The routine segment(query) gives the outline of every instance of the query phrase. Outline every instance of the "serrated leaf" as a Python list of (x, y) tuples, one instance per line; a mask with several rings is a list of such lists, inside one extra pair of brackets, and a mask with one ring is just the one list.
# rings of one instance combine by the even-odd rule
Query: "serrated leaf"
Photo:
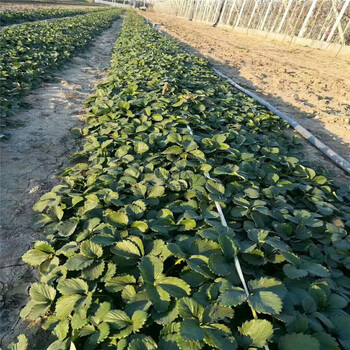
[(281, 312), (282, 308), (282, 301), (278, 296), (278, 295), (269, 291), (258, 291), (260, 292), (255, 292), (251, 295), (249, 296), (248, 301), (249, 305), (258, 312), (260, 313), (269, 314), (278, 314)]
[(134, 276), (128, 275), (121, 275), (123, 276), (118, 276), (111, 278), (106, 282), (106, 286), (107, 290), (111, 291), (116, 292), (122, 291), (127, 285), (134, 284), (136, 283), (136, 280)]
[(234, 314), (234, 312), (233, 308), (217, 304), (213, 304), (208, 307), (206, 307), (203, 318), (203, 321), (207, 323), (212, 323), (216, 322), (220, 320), (224, 320), (228, 318), (233, 318)]
[(155, 322), (162, 325), (167, 325), (169, 324), (177, 318), (178, 314), (178, 312), (177, 307), (175, 302), (173, 302), (168, 309), (164, 312), (158, 312), (155, 310), (152, 311), (152, 318), (154, 321)]
[(305, 277), (308, 274), (307, 271), (300, 269), (299, 269), (293, 265), (289, 264), (283, 266), (283, 270), (286, 276), (291, 279), (297, 279)]
[(144, 281), (149, 284), (153, 284), (160, 276), (163, 270), (163, 262), (158, 258), (151, 256), (145, 256), (147, 257), (143, 257), (139, 265), (139, 268)]
[(53, 220), (49, 215), (43, 214), (39, 214), (34, 217), (32, 221), (32, 227), (35, 229), (41, 228), (45, 226), (47, 224), (53, 221)]
[(162, 277), (164, 278), (157, 279), (156, 284), (172, 296), (178, 298), (180, 298), (190, 294), (191, 289), (189, 285), (184, 281), (178, 278), (174, 277)]
[(140, 330), (147, 320), (148, 316), (148, 313), (144, 311), (140, 310), (137, 311), (133, 313), (131, 320), (132, 320), (133, 328), (133, 332), (135, 333), (139, 330)]
[(23, 334), (22, 334), (17, 337), (18, 342), (16, 343), (12, 343), (8, 345), (7, 349), (12, 350), (27, 350), (28, 348), (28, 341), (25, 335)]
[(178, 307), (179, 315), (183, 318), (194, 318), (201, 319), (203, 315), (204, 311), (204, 310), (203, 306), (199, 305), (193, 298), (185, 297), (178, 301)]
[(214, 180), (210, 179), (209, 179), (206, 184), (206, 187), (208, 191), (212, 194), (221, 196), (224, 195), (225, 191), (225, 187), (220, 183)]
[(142, 154), (148, 151), (149, 150), (149, 146), (145, 143), (140, 141), (134, 144), (134, 149), (135, 153), (140, 154)]
[(129, 221), (128, 216), (124, 211), (115, 211), (108, 209), (107, 209), (105, 213), (106, 216), (110, 223), (118, 227), (119, 226), (124, 226), (128, 225)]
[(49, 286), (44, 283), (34, 283), (31, 287), (30, 291), (30, 295), (33, 301), (42, 302), (52, 301), (54, 300), (56, 295), (56, 291), (53, 287)]
[(108, 323), (112, 323), (117, 329), (121, 329), (127, 326), (132, 324), (132, 322), (130, 318), (124, 311), (120, 310), (111, 310), (104, 316), (103, 321)]
[(102, 257), (103, 251), (102, 247), (97, 244), (90, 241), (84, 241), (81, 245), (81, 253), (85, 256), (93, 259)]
[(89, 266), (94, 262), (94, 259), (92, 259), (80, 254), (79, 254), (71, 256), (67, 261), (66, 264), (68, 270), (73, 271), (77, 270), (81, 270), (88, 267)]
[(68, 294), (70, 295), (66, 295), (62, 296), (57, 300), (55, 309), (57, 317), (62, 318), (63, 318), (71, 314), (77, 302), (82, 296), (81, 294)]
[(212, 271), (218, 275), (224, 276), (230, 274), (232, 270), (233, 266), (228, 263), (225, 258), (222, 254), (212, 254), (209, 258), (209, 266)]
[(64, 237), (68, 237), (72, 235), (75, 231), (79, 222), (79, 219), (77, 218), (72, 218), (70, 219), (65, 221), (61, 223), (61, 224), (59, 227), (59, 234)]
[(23, 255), (22, 260), (26, 263), (32, 266), (38, 266), (40, 265), (50, 257), (51, 256), (47, 253), (39, 250), (33, 249), (31, 250), (30, 250)]
[(147, 187), (143, 184), (137, 183), (132, 185), (131, 188), (132, 193), (136, 196), (139, 196), (144, 197), (146, 193), (147, 189)]
[(301, 267), (313, 275), (320, 277), (329, 277), (330, 275), (329, 271), (326, 268), (319, 264), (313, 263), (303, 263)]
[(231, 287), (231, 288), (222, 293), (219, 297), (219, 302), (221, 305), (228, 306), (237, 306), (241, 304), (247, 300), (247, 297), (245, 292), (242, 288), (238, 287)]
[(165, 192), (165, 188), (163, 186), (157, 185), (152, 187), (151, 187), (148, 193), (148, 198), (157, 198), (163, 196), (164, 192)]
[(78, 278), (70, 278), (72, 279), (67, 279), (59, 282), (57, 286), (57, 288), (60, 293), (64, 295), (71, 294), (86, 294), (88, 291), (88, 287), (87, 283), (83, 280)]
[(67, 319), (62, 319), (55, 328), (55, 330), (54, 330), (56, 335), (60, 341), (63, 341), (66, 337), (68, 333), (69, 327), (69, 320)]
[(312, 334), (312, 337), (317, 339), (319, 341), (320, 345), (320, 350), (340, 350), (339, 346), (336, 340), (330, 335), (326, 333), (320, 332), (321, 333), (316, 333)]
[(120, 242), (117, 242), (116, 244), (111, 250), (112, 253), (123, 259), (120, 263), (121, 265), (125, 265), (124, 263), (129, 266), (128, 260), (133, 260), (138, 261), (138, 260), (141, 256), (140, 250), (139, 249), (135, 243), (129, 240), (124, 240)]
[(171, 297), (170, 296), (167, 292), (160, 288), (152, 285), (148, 285), (147, 284), (146, 289), (147, 296), (149, 300), (153, 305), (158, 312), (164, 312), (169, 308), (170, 304)]
[(101, 276), (105, 268), (105, 264), (104, 261), (96, 261), (86, 268), (82, 270), (82, 277), (90, 281), (95, 280)]
[(279, 350), (293, 350), (298, 349), (317, 350), (321, 350), (319, 341), (311, 336), (306, 334), (298, 333), (300, 334), (293, 333), (291, 334), (287, 334), (281, 337), (278, 344), (279, 346)]
[(179, 146), (172, 146), (168, 148), (162, 153), (166, 154), (177, 155), (183, 153), (183, 149)]
[(180, 334), (183, 339), (187, 341), (200, 341), (204, 339), (204, 335), (205, 335), (204, 331), (200, 326), (198, 321), (194, 319), (186, 319), (181, 323), (180, 328)]
[(243, 335), (247, 337), (250, 345), (258, 347), (263, 347), (267, 345), (267, 341), (272, 337), (273, 333), (273, 326), (269, 321), (265, 320), (251, 320), (243, 323), (241, 327), (238, 327), (239, 332)]

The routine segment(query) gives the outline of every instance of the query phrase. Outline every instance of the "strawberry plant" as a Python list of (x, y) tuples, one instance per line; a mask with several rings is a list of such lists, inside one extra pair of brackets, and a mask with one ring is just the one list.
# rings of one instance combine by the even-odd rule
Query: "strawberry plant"
[(300, 347), (310, 350), (350, 349), (349, 335), (350, 257), (350, 196), (348, 187), (339, 188), (328, 179), (323, 169), (314, 169), (304, 160), (297, 141), (284, 136), (285, 123), (253, 100), (238, 92), (214, 73), (206, 61), (186, 52), (176, 43), (160, 34), (134, 13), (128, 13), (111, 62), (111, 73), (88, 101), (87, 126), (80, 131), (85, 140), (84, 149), (73, 156), (81, 162), (65, 170), (60, 184), (44, 195), (34, 207), (37, 214), (32, 225), (43, 230), (44, 238), (23, 256), (24, 261), (40, 270), (41, 280), (30, 287), (30, 301), (20, 315), (26, 319), (42, 319), (44, 329), (51, 331), (58, 338), (48, 349), (157, 349), (162, 350), (177, 349), (265, 349), (294, 350)]
[(73, 10), (71, 9), (40, 9), (38, 10), (8, 10), (0, 12), (0, 26), (5, 26), (9, 25), (35, 21), (48, 19), (73, 16), (87, 13), (92, 11), (96, 11), (96, 9)]
[(11, 110), (18, 105), (20, 101), (20, 97), (24, 92), (33, 88), (40, 82), (50, 77), (50, 72), (59, 67), (68, 59), (72, 57), (77, 51), (86, 47), (91, 41), (95, 37), (105, 29), (111, 26), (112, 22), (121, 14), (123, 10), (117, 9), (100, 11), (78, 16), (68, 19), (60, 19), (49, 22), (35, 22), (21, 25), (6, 27), (0, 33), (0, 69), (1, 73), (0, 86), (0, 114), (3, 116), (8, 115)]

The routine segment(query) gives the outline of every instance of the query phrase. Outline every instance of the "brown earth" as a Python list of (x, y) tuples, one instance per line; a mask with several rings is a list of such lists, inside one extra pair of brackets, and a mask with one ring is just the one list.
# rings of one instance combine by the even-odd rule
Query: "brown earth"
[[(239, 33), (231, 29), (217, 27), (176, 17), (152, 12), (139, 12), (144, 16), (157, 25), (160, 29), (187, 46), (190, 51), (207, 57), (215, 67), (244, 87), (249, 89), (265, 99), (277, 108), (295, 119), (311, 132), (344, 158), (350, 161), (350, 57), (335, 57), (334, 53), (251, 35)], [(305, 143), (306, 156), (312, 161), (322, 164), (342, 177), (342, 173), (317, 150)]]
[(108, 66), (114, 45), (121, 27), (121, 20), (117, 20), (110, 29), (106, 30), (92, 42), (88, 50), (75, 56), (64, 69), (56, 74), (57, 81), (43, 83), (39, 88), (29, 93), (24, 100), (32, 106), (28, 109), (21, 109), (11, 117), (20, 127), (5, 130), (10, 134), (9, 139), (1, 142), (0, 175), (0, 314), (0, 345), (5, 349), (7, 344), (21, 333), (28, 333), (31, 341), (29, 349), (39, 350), (47, 347), (48, 335), (32, 337), (40, 325), (35, 325), (35, 331), (28, 332), (26, 324), (20, 320), (19, 313), (28, 300), (28, 286), (37, 278), (32, 269), (21, 261), (21, 256), (31, 247), (34, 240), (40, 239), (40, 233), (30, 228), (33, 215), (32, 206), (41, 196), (59, 183), (59, 176), (69, 163), (69, 155), (79, 150), (81, 142), (73, 137), (70, 129), (83, 126), (83, 102), (95, 88), (97, 84), (106, 74), (105, 67)]

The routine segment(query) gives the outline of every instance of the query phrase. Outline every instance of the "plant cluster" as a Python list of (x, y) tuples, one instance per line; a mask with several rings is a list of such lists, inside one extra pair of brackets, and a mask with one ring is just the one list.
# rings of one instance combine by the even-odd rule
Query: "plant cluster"
[(112, 22), (124, 11), (120, 9), (114, 9), (95, 12), (83, 15), (79, 15), (68, 19), (60, 19), (49, 22), (34, 22), (21, 25), (6, 27), (0, 33), (0, 70), (1, 74), (0, 85), (0, 116), (6, 116), (19, 102), (19, 98), (24, 92), (33, 88), (40, 82), (50, 77), (50, 72), (59, 67), (68, 59), (72, 57), (78, 50), (86, 47), (91, 41), (95, 37), (105, 29), (111, 26)]
[[(189, 350), (212, 349), (329, 350), (350, 349), (349, 329), (350, 263), (350, 198), (348, 189), (335, 187), (321, 169), (314, 170), (302, 159), (297, 140), (284, 135), (285, 123), (250, 98), (236, 91), (213, 72), (207, 61), (186, 52), (176, 43), (160, 34), (133, 12), (126, 18), (112, 58), (111, 73), (88, 101), (87, 127), (75, 131), (85, 137), (84, 149), (74, 156), (81, 161), (63, 172), (63, 183), (44, 195), (34, 208), (37, 213), (33, 226), (43, 229), (45, 237), (23, 256), (23, 260), (39, 269), (42, 278), (30, 288), (31, 299), (20, 315), (26, 319), (42, 319), (44, 329), (49, 330), (58, 338), (48, 349)], [(248, 295), (244, 292), (235, 261), (238, 257), (248, 288)], [(222, 208), (228, 226), (222, 226), (216, 204)]]
[(96, 9), (75, 9), (77, 10), (71, 9), (40, 9), (38, 10), (8, 10), (0, 12), (0, 26), (5, 26), (27, 22), (31, 22), (41, 20), (56, 18), (73, 16), (87, 13), (92, 11), (96, 11)]

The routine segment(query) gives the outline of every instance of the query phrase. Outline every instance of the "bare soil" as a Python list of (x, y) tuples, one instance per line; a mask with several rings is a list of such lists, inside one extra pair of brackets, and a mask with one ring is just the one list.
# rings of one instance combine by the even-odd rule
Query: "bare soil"
[[(205, 56), (218, 69), (241, 85), (255, 92), (280, 110), (294, 118), (321, 140), (344, 158), (350, 161), (350, 57), (335, 57), (334, 53), (251, 35), (239, 33), (231, 29), (217, 27), (176, 17), (152, 12), (139, 12), (145, 17), (157, 25), (160, 29), (187, 46), (190, 51)], [(305, 149), (308, 159), (323, 165), (327, 168), (336, 172), (338, 176), (343, 177), (342, 172), (310, 145), (305, 142)]]
[[(29, 284), (36, 279), (35, 273), (21, 261), (21, 256), (32, 246), (32, 242), (40, 237), (39, 233), (31, 228), (31, 220), (33, 216), (32, 207), (42, 194), (46, 192), (59, 183), (59, 175), (69, 163), (69, 155), (78, 150), (81, 142), (72, 137), (71, 128), (83, 126), (83, 102), (94, 89), (97, 84), (106, 74), (105, 67), (108, 66), (114, 45), (120, 30), (121, 20), (116, 20), (111, 28), (102, 33), (91, 46), (88, 50), (72, 59), (64, 70), (60, 71), (57, 75), (57, 82), (44, 83), (26, 97), (26, 101), (32, 105), (29, 109), (21, 109), (14, 117), (17, 123), (25, 125), (11, 130), (11, 138), (1, 143), (0, 191), (0, 216), (1, 220), (0, 257), (0, 343), (4, 347), (18, 335), (26, 330), (26, 324), (19, 319), (19, 312), (28, 300), (27, 293)], [(30, 349), (40, 349), (47, 340), (47, 334), (44, 339), (37, 337), (31, 345)]]

